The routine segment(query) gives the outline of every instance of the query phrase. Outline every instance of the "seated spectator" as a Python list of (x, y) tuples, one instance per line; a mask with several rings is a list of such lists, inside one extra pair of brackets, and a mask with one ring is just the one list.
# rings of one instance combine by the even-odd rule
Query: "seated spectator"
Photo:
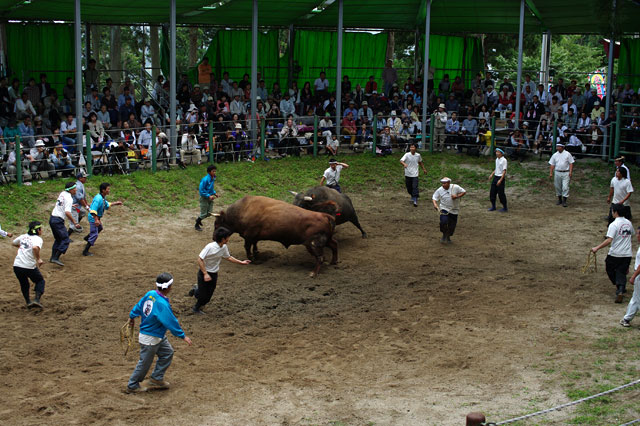
[[(186, 155), (194, 155), (198, 165), (202, 164), (201, 163), (201, 152), (198, 147), (198, 143), (195, 132), (195, 128), (190, 128), (188, 132), (183, 134), (181, 139), (180, 150), (180, 160), (179, 164), (181, 168), (186, 169)], [(142, 134), (141, 137), (142, 140)]]
[(505, 88), (507, 88), (507, 91), (513, 93), (515, 92), (515, 90), (512, 84), (509, 80), (508, 76), (505, 75), (503, 79), (503, 81), (500, 85), (500, 92), (504, 91)]
[(373, 75), (371, 75), (365, 86), (365, 91), (367, 95), (371, 95), (375, 90), (377, 93), (377, 84)]
[(498, 94), (491, 84), (487, 88), (486, 99), (486, 103), (489, 109), (494, 109), (498, 104), (499, 98)]
[(385, 156), (392, 154), (392, 143), (391, 130), (389, 126), (384, 126), (380, 139), (380, 143), (376, 149), (376, 154)]
[(25, 116), (23, 122), (18, 125), (18, 128), (20, 133), (21, 139), (26, 148), (33, 148), (35, 145), (35, 133), (34, 129), (32, 125), (31, 118), (30, 116)]
[(510, 148), (508, 151), (513, 158), (522, 161), (526, 156), (527, 151), (529, 148), (529, 142), (517, 127), (510, 136), (509, 141)]
[(378, 135), (379, 136), (381, 135), (383, 131), (385, 126), (387, 126), (387, 120), (383, 117), (383, 113), (382, 112), (378, 112), (376, 118), (376, 127)]
[(446, 109), (449, 113), (454, 112), (458, 112), (460, 105), (459, 101), (456, 98), (454, 93), (450, 93), (448, 99), (445, 103), (445, 107)]
[(91, 110), (95, 111), (99, 110), (99, 108), (101, 104), (101, 98), (98, 93), (98, 88), (94, 86), (91, 87), (91, 92), (84, 97), (85, 106), (88, 101), (91, 105)]
[(553, 130), (546, 119), (542, 119), (538, 125), (536, 132), (534, 146), (534, 154), (541, 152), (550, 146), (552, 142)]
[(131, 114), (135, 115), (135, 109), (132, 103), (132, 101), (131, 97), (127, 96), (125, 99), (125, 103), (119, 108), (119, 121), (120, 123), (124, 122), (128, 120)]
[(350, 145), (353, 145), (355, 142), (355, 138), (357, 131), (356, 125), (353, 114), (350, 110), (342, 121), (341, 126), (342, 134), (350, 139)]
[(447, 98), (449, 97), (449, 93), (451, 90), (451, 83), (449, 79), (449, 75), (448, 74), (444, 74), (443, 78), (440, 82), (438, 88), (438, 95), (442, 98)]
[(89, 118), (89, 115), (94, 112), (92, 108), (90, 100), (84, 103), (84, 108), (82, 111), (83, 122), (87, 122)]
[(481, 88), (479, 86), (474, 92), (471, 98), (471, 104), (474, 110), (474, 113), (477, 114), (481, 109), (482, 105), (486, 105), (486, 100)]
[(457, 118), (457, 112), (452, 112), (450, 117), (447, 121), (445, 126), (446, 144), (449, 145), (456, 145), (459, 143), (461, 134), (460, 124)]
[(550, 89), (548, 94), (546, 98), (547, 102), (546, 101), (545, 106), (549, 107), (551, 105), (554, 96), (557, 97), (557, 102), (561, 104), (563, 100), (562, 96), (557, 90), (555, 86), (552, 86)]
[(145, 98), (144, 103), (141, 108), (141, 120), (143, 124), (149, 121), (154, 124), (158, 125), (161, 123), (156, 123), (157, 115), (154, 108), (151, 104), (151, 98)]
[(335, 128), (331, 119), (331, 115), (327, 112), (324, 117), (319, 123), (319, 131), (318, 129), (319, 136), (322, 136), (325, 140), (328, 145), (331, 138), (334, 133)]
[(389, 118), (387, 121), (387, 125), (390, 129), (390, 133), (391, 139), (392, 144), (397, 144), (397, 139), (399, 134), (402, 129), (402, 121), (397, 115), (395, 110), (392, 110)]
[(106, 136), (104, 128), (101, 121), (97, 120), (97, 114), (92, 111), (88, 118), (89, 118), (87, 126), (92, 142), (92, 149), (94, 149), (102, 151), (103, 145), (106, 140)]
[(343, 94), (345, 94), (351, 92), (351, 83), (349, 79), (348, 75), (344, 75), (341, 84), (341, 89)]
[(343, 118), (347, 116), (349, 112), (350, 113), (351, 113), (354, 118), (358, 117), (358, 110), (355, 106), (355, 102), (351, 99), (348, 103), (348, 107), (344, 110), (343, 114)]
[(577, 116), (578, 110), (576, 106), (573, 102), (573, 98), (569, 96), (566, 103), (562, 105), (562, 114), (563, 116), (567, 114), (567, 112), (569, 109), (573, 110), (573, 114)]
[(522, 93), (522, 95), (524, 99), (524, 105), (526, 108), (530, 105), (532, 104), (533, 100), (534, 93), (531, 89), (530, 86), (525, 86), (524, 85), (525, 89)]
[(351, 94), (351, 96), (356, 105), (357, 106), (361, 106), (363, 101), (364, 102), (367, 98), (364, 92), (361, 87), (360, 84), (356, 84), (354, 91)]
[(298, 134), (298, 130), (292, 118), (288, 118), (285, 124), (279, 132), (280, 140), (278, 152), (284, 156), (288, 155), (295, 154), (299, 155), (299, 144), (297, 140)]
[[(235, 93), (233, 99), (230, 104), (229, 109), (231, 114), (237, 114), (243, 120), (246, 114), (246, 110), (245, 103), (241, 100), (241, 96), (239, 93)], [(234, 84), (236, 84), (235, 81)]]
[(282, 94), (279, 83), (275, 82), (273, 85), (272, 90), (271, 97), (272, 95), (273, 99), (279, 102), (282, 98)]
[(108, 130), (112, 127), (110, 114), (107, 110), (107, 106), (104, 104), (102, 104), (97, 114), (97, 118), (102, 124), (104, 128)]
[(24, 88), (23, 93), (27, 93), (28, 99), (35, 108), (41, 105), (41, 96), (39, 87), (38, 87), (34, 78), (30, 78), (26, 87)]
[(481, 148), (481, 154), (486, 156), (491, 154), (491, 139), (492, 133), (488, 122), (485, 118), (481, 117), (478, 124), (478, 137), (477, 142)]
[(508, 86), (503, 84), (501, 92), (499, 93), (498, 100), (497, 110), (502, 111), (512, 111), (515, 103), (515, 96), (512, 92), (508, 90)]
[(29, 161), (29, 165), (31, 174), (33, 175), (39, 172), (47, 172), (49, 177), (53, 179), (54, 165), (48, 161), (49, 159), (45, 151), (45, 145), (42, 139), (38, 139), (35, 143), (34, 147), (30, 149), (29, 154), (25, 155)]
[(142, 129), (142, 124), (138, 121), (134, 112), (133, 112), (129, 114), (129, 117), (127, 121), (129, 125), (129, 128), (134, 132), (137, 137)]
[(23, 92), (20, 98), (15, 101), (13, 113), (14, 112), (18, 120), (21, 120), (26, 117), (30, 117), (32, 118), (37, 114), (35, 109), (31, 101), (29, 100), (27, 92)]
[(371, 146), (373, 138), (372, 132), (370, 128), (368, 127), (366, 123), (362, 123), (357, 131), (356, 138), (356, 145), (366, 148)]
[(55, 90), (51, 90), (48, 95), (44, 100), (44, 110), (43, 115), (48, 122), (49, 127), (54, 127), (59, 126), (63, 116), (63, 108), (58, 98), (58, 94)]
[(286, 92), (283, 97), (280, 101), (280, 111), (282, 115), (282, 118), (286, 119), (289, 115), (293, 115), (294, 119), (298, 117), (295, 113), (295, 105), (289, 93), (290, 92)]
[[(4, 172), (8, 175), (10, 180), (16, 180), (17, 164), (16, 151), (12, 149), (8, 154), (6, 161), (4, 161), (2, 165)], [(26, 156), (26, 152), (23, 146), (20, 144), (19, 152), (20, 152), (21, 163), (23, 171), (23, 178), (26, 182), (31, 180), (30, 167), (29, 161)]]
[(596, 120), (600, 117), (601, 113), (605, 112), (605, 110), (600, 101), (596, 100), (593, 104), (593, 108), (591, 112), (590, 117), (592, 122)]
[(562, 107), (558, 101), (558, 97), (554, 95), (551, 99), (552, 99), (551, 103), (547, 106), (547, 110), (549, 118), (552, 120), (556, 120), (561, 117), (560, 116), (560, 112)]
[(72, 152), (75, 152), (77, 130), (76, 120), (71, 112), (67, 114), (67, 119), (61, 123), (60, 134), (62, 144), (65, 150)]
[(367, 101), (371, 109), (375, 111), (379, 110), (381, 107), (380, 99), (378, 95), (377, 91), (374, 90)]
[(64, 148), (61, 143), (54, 148), (53, 152), (49, 155), (49, 159), (53, 165), (56, 172), (60, 172), (63, 177), (67, 177), (71, 175), (74, 169), (69, 152)]
[[(463, 137), (465, 145), (470, 145), (475, 144), (477, 140), (478, 128), (478, 123), (471, 113), (468, 113), (467, 118), (462, 122), (461, 133)], [(462, 147), (460, 144), (457, 151), (462, 152)]]
[(487, 123), (489, 123), (491, 115), (487, 108), (487, 105), (481, 105), (480, 110), (477, 114), (479, 118), (480, 119), (484, 118)]
[[(34, 121), (33, 127), (36, 140), (40, 139), (44, 140), (52, 137), (52, 133), (49, 127), (45, 124), (40, 116), (35, 116)], [(1, 139), (1, 134), (0, 137)]]
[(589, 116), (588, 116), (586, 112), (582, 112), (580, 118), (578, 119), (575, 132), (580, 139), (585, 139), (585, 137), (589, 131), (591, 126), (591, 120)]
[(398, 93), (394, 93), (392, 99), (389, 103), (389, 108), (393, 111), (402, 110), (403, 103), (402, 102)]
[(130, 127), (129, 123), (126, 120), (123, 124), (123, 127), (120, 133), (120, 138), (124, 140), (125, 144), (126, 144), (132, 149), (140, 150), (140, 148), (137, 144), (137, 139), (136, 135)]
[(462, 81), (461, 77), (457, 76), (456, 76), (453, 83), (451, 87), (451, 90), (455, 97), (458, 101), (462, 101), (464, 97), (465, 87), (464, 83)]
[(577, 127), (577, 119), (578, 117), (574, 114), (574, 110), (571, 108), (569, 108), (566, 113), (562, 118), (569, 132), (571, 133), (575, 132), (575, 131)]
[(118, 96), (117, 103), (118, 109), (120, 109), (124, 104), (125, 106), (127, 98), (129, 98), (131, 106), (135, 106), (135, 100), (133, 95), (131, 92), (131, 87), (127, 85), (126, 84), (123, 88), (123, 93)]
[(228, 98), (233, 98), (233, 94), (232, 90), (234, 81), (229, 78), (229, 74), (226, 70), (224, 73), (223, 71), (223, 77), (220, 83), (220, 89), (225, 93)]
[(329, 112), (332, 116), (335, 116), (337, 110), (335, 109), (337, 108), (336, 103), (335, 94), (332, 93), (327, 100), (324, 101), (323, 105), (323, 109), (325, 112)]
[(358, 110), (357, 114), (358, 120), (361, 124), (362, 123), (369, 125), (372, 123), (373, 119), (373, 111), (369, 108), (368, 103), (368, 101), (362, 101), (362, 107)]
[(339, 142), (337, 137), (336, 135), (332, 135), (331, 140), (327, 143), (326, 150), (327, 155), (331, 155), (333, 156), (337, 155), (339, 146)]

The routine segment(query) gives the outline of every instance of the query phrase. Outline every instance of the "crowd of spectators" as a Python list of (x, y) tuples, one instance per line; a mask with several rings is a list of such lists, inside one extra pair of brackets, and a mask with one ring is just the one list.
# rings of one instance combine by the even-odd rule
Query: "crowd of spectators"
[[(422, 147), (422, 109), (427, 108), (428, 126), (432, 126), (435, 150), (455, 148), (477, 154), (489, 152), (492, 119), (496, 118), (506, 133), (504, 141), (510, 155), (522, 158), (529, 153), (538, 154), (549, 150), (555, 126), (557, 137), (576, 153), (599, 153), (603, 138), (615, 118), (615, 108), (606, 116), (604, 106), (605, 101), (589, 83), (579, 84), (575, 79), (566, 84), (562, 78), (547, 88), (534, 82), (528, 74), (524, 76), (518, 116), (520, 125), (516, 128), (516, 89), (508, 77), (497, 79), (490, 72), (478, 73), (467, 87), (459, 75), (452, 79), (446, 73), (436, 86), (433, 78), (435, 70), (430, 66), (427, 82), (427, 99), (422, 99), (424, 83), (421, 77), (401, 81), (391, 61), (387, 62), (380, 76), (370, 75), (364, 86), (352, 83), (346, 74), (341, 81), (341, 99), (336, 99), (334, 85), (322, 71), (313, 82), (308, 81), (299, 86), (295, 80), (284, 90), (276, 81), (268, 89), (262, 76), (258, 74), (256, 111), (251, 112), (251, 83), (248, 73), (239, 81), (232, 80), (227, 71), (217, 80), (207, 59), (198, 65), (198, 81), (192, 81), (183, 73), (177, 83), (178, 153), (182, 166), (187, 155), (199, 163), (210, 144), (215, 161), (254, 159), (259, 147), (258, 139), (263, 127), (268, 155), (280, 157), (311, 150), (314, 136), (318, 138), (320, 150), (333, 155), (344, 149), (359, 150), (370, 149), (376, 132), (378, 154), (385, 155), (395, 148), (404, 149), (413, 141)], [(68, 78), (61, 95), (47, 82), (47, 74), (40, 74), (38, 82), (31, 77), (22, 88), (19, 79), (0, 78), (0, 144), (4, 174), (15, 175), (16, 158), (12, 147), (19, 135), (22, 145), (24, 172), (30, 174), (46, 171), (51, 176), (68, 173), (74, 166), (82, 165), (83, 158), (77, 150), (76, 93), (73, 80)], [(159, 75), (151, 92), (145, 94), (127, 79), (117, 89), (110, 77), (102, 80), (93, 59), (85, 71), (81, 130), (84, 144), (88, 134), (97, 163), (111, 166), (116, 158), (120, 170), (127, 172), (132, 162), (138, 162), (150, 156), (153, 126), (157, 126), (157, 154), (166, 165), (170, 145), (163, 129), (169, 124), (169, 82)], [(617, 86), (612, 93), (613, 101), (638, 105), (640, 90), (626, 85)], [(636, 138), (640, 133), (638, 107), (631, 107), (624, 125)], [(209, 122), (213, 128), (213, 143), (209, 143)], [(337, 117), (339, 101), (341, 114)]]

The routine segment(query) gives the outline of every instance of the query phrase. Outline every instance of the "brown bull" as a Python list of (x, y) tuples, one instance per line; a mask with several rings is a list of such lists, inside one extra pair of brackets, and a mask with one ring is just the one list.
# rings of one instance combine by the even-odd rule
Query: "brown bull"
[[(332, 249), (332, 257), (331, 264), (338, 263), (337, 242), (333, 237), (335, 221), (330, 214), (311, 211), (277, 200), (260, 196), (246, 196), (229, 206), (226, 210), (216, 214), (215, 229), (222, 226), (233, 232), (237, 232), (245, 241), (244, 245), (248, 259), (253, 259), (258, 253), (257, 242), (261, 240), (268, 240), (280, 242), (287, 248), (291, 245), (302, 244), (316, 259), (315, 269), (309, 275), (314, 278), (319, 272), (323, 259), (323, 250), (326, 245)], [(335, 203), (329, 202), (327, 207), (335, 209)], [(251, 246), (253, 246), (253, 257), (251, 253)]]

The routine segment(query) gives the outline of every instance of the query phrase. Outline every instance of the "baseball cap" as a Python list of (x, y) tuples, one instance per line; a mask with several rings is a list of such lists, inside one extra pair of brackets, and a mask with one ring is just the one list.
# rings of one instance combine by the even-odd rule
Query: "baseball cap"
[(80, 170), (77, 174), (76, 177), (77, 179), (84, 178), (88, 177), (88, 175), (84, 170)]

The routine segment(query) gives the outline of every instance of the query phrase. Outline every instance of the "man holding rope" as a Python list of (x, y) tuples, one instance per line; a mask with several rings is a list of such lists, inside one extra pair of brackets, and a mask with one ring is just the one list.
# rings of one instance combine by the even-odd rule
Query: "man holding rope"
[(433, 207), (440, 212), (440, 229), (443, 235), (440, 241), (442, 243), (451, 243), (451, 237), (454, 233), (457, 223), (460, 205), (460, 199), (467, 193), (464, 189), (458, 185), (452, 184), (450, 178), (445, 177), (440, 180), (442, 186), (435, 191), (432, 197)]
[(623, 295), (626, 291), (626, 277), (631, 259), (632, 255), (632, 236), (636, 233), (630, 221), (623, 216), (624, 212), (624, 206), (620, 204), (615, 204), (611, 207), (614, 220), (609, 226), (607, 231), (606, 238), (601, 244), (590, 249), (594, 254), (602, 248), (611, 245), (605, 262), (607, 274), (612, 284), (616, 286), (616, 296), (615, 303), (622, 303), (623, 299)]
[(65, 186), (65, 190), (60, 193), (50, 217), (49, 224), (52, 230), (55, 241), (52, 248), (52, 255), (49, 262), (62, 266), (65, 266), (59, 259), (62, 254), (66, 253), (70, 242), (68, 231), (65, 225), (65, 219), (68, 219), (73, 225), (76, 230), (81, 230), (82, 228), (73, 216), (71, 212), (73, 201), (73, 196), (76, 192), (76, 184), (72, 182), (68, 182)]
[(140, 348), (140, 358), (134, 371), (129, 380), (126, 392), (131, 393), (145, 392), (149, 388), (140, 386), (152, 364), (154, 357), (158, 355), (158, 360), (149, 380), (149, 386), (154, 389), (168, 389), (169, 383), (163, 380), (165, 374), (172, 361), (174, 351), (165, 334), (168, 329), (175, 336), (182, 339), (191, 347), (192, 343), (190, 338), (186, 336), (172, 310), (168, 295), (172, 289), (173, 279), (172, 275), (168, 273), (162, 273), (156, 279), (156, 289), (146, 293), (132, 309), (129, 315), (129, 327), (134, 327), (136, 317), (141, 317), (139, 338)]

